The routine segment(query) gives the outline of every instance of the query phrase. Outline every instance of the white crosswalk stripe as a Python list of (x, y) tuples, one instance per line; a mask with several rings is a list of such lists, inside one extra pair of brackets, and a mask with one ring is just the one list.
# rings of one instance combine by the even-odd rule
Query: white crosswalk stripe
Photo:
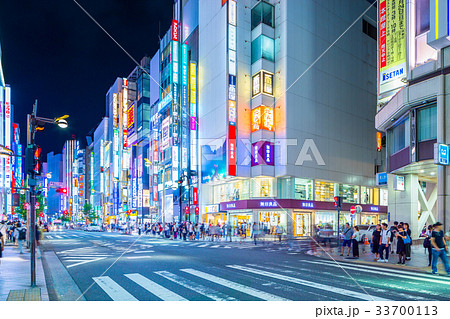
[(233, 301), (238, 300), (230, 296), (224, 294), (208, 287), (203, 286), (194, 282), (190, 280), (185, 279), (175, 274), (171, 273), (167, 271), (157, 271), (155, 273), (163, 277), (184, 287), (194, 291), (216, 301)]
[(219, 245), (215, 245), (210, 247), (208, 248), (218, 248), (221, 246)]
[(335, 263), (308, 261), (305, 260), (301, 262), (306, 262), (308, 263), (325, 265), (338, 268), (354, 270), (362, 272), (378, 274), (383, 274), (383, 276), (392, 276), (398, 278), (410, 279), (441, 284), (446, 285), (450, 285), (450, 280), (445, 280), (433, 279), (437, 277), (430, 278), (430, 275), (413, 273), (415, 275), (409, 275), (405, 272), (398, 270), (382, 268), (382, 269), (370, 266), (364, 265), (359, 266), (355, 265), (348, 265), (344, 263), (335, 264)]
[(211, 244), (202, 244), (204, 245), (196, 246), (200, 248), (209, 246)]
[(94, 277), (93, 279), (110, 297), (113, 301), (137, 301), (137, 299), (129, 293), (123, 288), (108, 276), (104, 276), (100, 277)]
[(185, 272), (192, 275), (214, 283), (220, 285), (224, 286), (231, 289), (236, 290), (263, 300), (270, 301), (285, 301), (289, 300), (272, 294), (255, 289), (235, 282), (231, 281), (193, 269), (181, 269), (181, 271)]
[(248, 267), (236, 265), (227, 265), (227, 267), (248, 272), (269, 277), (281, 280), (295, 283), (301, 285), (314, 288), (336, 293), (351, 297), (368, 301), (387, 301), (390, 299), (381, 298), (376, 296), (372, 296), (368, 295), (362, 291), (358, 292), (345, 289), (322, 284), (316, 282), (312, 282), (293, 277), (282, 275), (261, 270), (261, 269), (250, 268)]
[(188, 300), (164, 287), (137, 273), (132, 274), (125, 274), (125, 276), (133, 281), (151, 293), (159, 298), (164, 301), (183, 301)]

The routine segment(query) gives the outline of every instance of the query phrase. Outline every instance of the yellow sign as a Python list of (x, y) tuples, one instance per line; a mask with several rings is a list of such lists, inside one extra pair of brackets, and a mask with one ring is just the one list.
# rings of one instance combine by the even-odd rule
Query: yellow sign
[(379, 8), (379, 43), (380, 59), (379, 63), (380, 69), (380, 93), (393, 90), (402, 86), (402, 82), (398, 81), (393, 85), (388, 85), (383, 88), (382, 86), (395, 80), (400, 80), (406, 77), (406, 0), (380, 0)]
[(190, 97), (191, 101), (189, 101), (193, 104), (196, 104), (196, 92), (197, 87), (196, 84), (196, 65), (195, 63), (191, 63), (190, 66)]

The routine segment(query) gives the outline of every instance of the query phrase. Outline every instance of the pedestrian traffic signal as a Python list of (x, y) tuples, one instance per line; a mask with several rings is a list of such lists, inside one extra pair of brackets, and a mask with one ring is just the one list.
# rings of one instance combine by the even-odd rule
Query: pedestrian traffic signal
[(35, 176), (39, 176), (42, 174), (42, 170), (41, 153), (42, 152), (41, 147), (40, 147), (36, 145), (31, 145), (33, 146), (29, 146), (26, 150), (26, 163), (27, 173), (30, 174), (34, 174)]
[(195, 208), (195, 215), (199, 215), (199, 208), (197, 205)]
[(189, 214), (189, 209), (190, 211), (189, 206), (185, 206), (184, 210), (185, 208), (185, 214)]
[(342, 206), (342, 197), (340, 196), (336, 196), (334, 197), (335, 207), (337, 208), (341, 208)]

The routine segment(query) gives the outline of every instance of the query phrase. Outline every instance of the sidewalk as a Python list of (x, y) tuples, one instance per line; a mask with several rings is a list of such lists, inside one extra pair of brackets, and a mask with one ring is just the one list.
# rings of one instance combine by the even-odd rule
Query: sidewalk
[(19, 251), (17, 247), (7, 243), (3, 252), (3, 256), (0, 260), (0, 301), (6, 301), (10, 295), (10, 300), (38, 300), (47, 301), (49, 300), (41, 258), (36, 258), (36, 288), (32, 289), (30, 285), (30, 257), (31, 255), (29, 249), (24, 249), (24, 254), (19, 254)]
[[(396, 263), (399, 261), (397, 253), (389, 254), (389, 259), (388, 263), (381, 263), (374, 260), (374, 256), (370, 250), (370, 245), (360, 245), (360, 258), (356, 259), (352, 258), (352, 251), (349, 257), (346, 256), (347, 248), (344, 253), (344, 256), (340, 256), (340, 249), (336, 248), (325, 248), (325, 251), (319, 247), (316, 248), (316, 253), (314, 253), (310, 250), (306, 253), (310, 255), (314, 255), (318, 257), (333, 260), (347, 262), (353, 262), (359, 264), (371, 265), (391, 268), (412, 270), (426, 273), (431, 271), (431, 266), (428, 268), (428, 252), (420, 245), (413, 245), (411, 248), (411, 260), (407, 261), (405, 265), (400, 265)], [(446, 274), (441, 261), (439, 259), (438, 266), (438, 272), (441, 274)]]

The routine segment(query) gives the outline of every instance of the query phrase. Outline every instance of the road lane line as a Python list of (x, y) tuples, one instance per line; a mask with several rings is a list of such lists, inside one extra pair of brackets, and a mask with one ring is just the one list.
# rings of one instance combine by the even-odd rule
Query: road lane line
[(208, 248), (218, 248), (221, 246), (219, 245), (215, 245), (210, 247)]
[(152, 250), (144, 250), (140, 251), (135, 251), (133, 252), (139, 254), (142, 253), (153, 253), (156, 251)]
[(100, 277), (93, 277), (93, 280), (104, 290), (113, 301), (138, 301), (138, 300), (108, 276), (104, 276)]
[(74, 264), (68, 265), (67, 268), (69, 268), (77, 266), (84, 264), (101, 260), (106, 259), (106, 257), (100, 257), (102, 258), (97, 258), (89, 260), (87, 260)]
[(227, 265), (227, 267), (248, 272), (269, 277), (285, 281), (290, 282), (309, 287), (348, 296), (351, 297), (368, 301), (388, 301), (389, 299), (382, 298), (368, 295), (363, 292), (347, 290), (348, 289), (339, 288), (314, 282), (308, 281), (293, 277), (272, 273), (258, 269), (251, 268), (243, 266), (235, 265)]
[(175, 274), (171, 273), (167, 271), (157, 271), (155, 273), (165, 278), (186, 288), (192, 290), (209, 298), (215, 301), (236, 301), (237, 299), (217, 291), (208, 287), (203, 286), (194, 282), (190, 280), (185, 279)]
[(234, 282), (206, 273), (193, 269), (187, 268), (189, 269), (181, 269), (181, 271), (185, 272), (194, 276), (207, 280), (216, 284), (221, 285), (234, 290), (239, 291), (252, 296), (259, 298), (263, 300), (272, 301), (288, 301), (290, 300), (269, 293), (252, 288), (238, 283)]
[[(402, 270), (398, 269), (393, 269), (385, 267), (380, 267), (372, 266), (364, 264), (359, 264), (348, 262), (339, 262), (340, 265), (351, 266), (362, 269), (369, 269), (378, 270), (383, 273), (388, 272), (399, 274), (407, 275), (411, 273), (413, 271), (406, 269)], [(426, 278), (437, 279), (436, 275), (421, 273), (414, 273), (414, 276), (417, 276)], [(332, 264), (336, 264), (336, 262), (334, 261), (323, 260), (319, 262), (325, 262), (323, 263), (327, 265)], [(447, 280), (445, 277), (440, 279), (445, 281)], [(313, 261), (309, 261), (307, 262), (311, 262)], [(320, 261), (315, 261), (318, 262)]]
[(157, 297), (164, 301), (186, 301), (186, 299), (164, 287), (137, 273), (131, 274), (125, 274), (125, 276)]
[(142, 259), (149, 258), (153, 258), (153, 256), (131, 256), (129, 257), (125, 257), (128, 259)]
[(377, 270), (364, 269), (352, 266), (343, 265), (342, 263), (337, 264), (308, 261), (304, 260), (301, 262), (305, 262), (314, 264), (318, 264), (328, 266), (354, 270), (357, 271), (376, 274), (386, 276), (392, 276), (398, 279), (399, 278), (410, 279), (415, 280), (435, 283), (447, 285), (450, 285), (450, 281), (446, 280), (439, 280), (430, 278), (408, 275), (403, 274), (397, 272), (393, 273), (386, 269), (385, 268)]
[(209, 244), (205, 244), (197, 246), (199, 248), (201, 248), (209, 246)]

